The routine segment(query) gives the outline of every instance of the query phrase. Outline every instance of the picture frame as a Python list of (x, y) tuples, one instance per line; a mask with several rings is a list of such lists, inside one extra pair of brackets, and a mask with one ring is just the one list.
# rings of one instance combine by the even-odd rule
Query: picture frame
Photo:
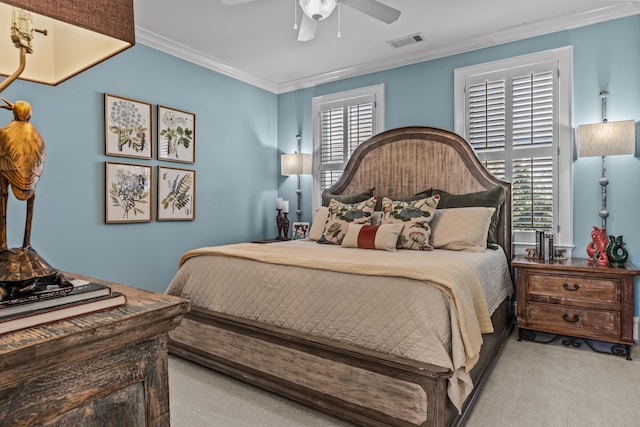
[(195, 124), (196, 118), (195, 114), (165, 106), (157, 105), (157, 114), (158, 160), (187, 163), (195, 163), (195, 149), (196, 139)]
[(145, 159), (153, 159), (152, 105), (146, 102), (105, 93), (104, 100), (105, 155)]
[(196, 171), (194, 170), (162, 166), (158, 166), (158, 174), (157, 215), (157, 221), (180, 220), (195, 220), (196, 195)]
[(144, 165), (113, 162), (105, 162), (105, 223), (112, 223), (150, 222), (152, 218), (152, 184), (153, 178), (152, 166)]
[(309, 227), (309, 222), (293, 222), (292, 227), (292, 240), (300, 240), (308, 237), (309, 233), (310, 225)]

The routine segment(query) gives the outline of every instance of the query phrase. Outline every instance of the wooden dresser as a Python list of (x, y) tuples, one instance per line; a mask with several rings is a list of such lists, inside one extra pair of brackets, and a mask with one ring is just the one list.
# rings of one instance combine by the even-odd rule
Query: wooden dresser
[(624, 267), (600, 266), (587, 259), (571, 258), (561, 261), (537, 261), (518, 256), (511, 262), (516, 271), (517, 303), (517, 325), (520, 329), (520, 339), (535, 339), (536, 331), (602, 341), (614, 344), (609, 351), (630, 358), (630, 345), (634, 345), (633, 336), (633, 279), (640, 271), (630, 263), (626, 263)]
[(126, 295), (128, 303), (121, 307), (48, 324), (0, 336), (0, 426), (70, 426), (77, 425), (98, 426), (170, 426), (168, 378), (167, 332), (176, 327), (189, 309), (189, 303), (179, 298), (68, 273), (67, 277), (74, 277), (105, 284)]

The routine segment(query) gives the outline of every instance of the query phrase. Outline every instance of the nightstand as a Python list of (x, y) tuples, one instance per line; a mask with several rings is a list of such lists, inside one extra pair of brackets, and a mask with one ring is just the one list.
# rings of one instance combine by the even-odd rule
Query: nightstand
[[(608, 352), (623, 356), (630, 360), (630, 346), (634, 344), (633, 337), (633, 277), (640, 274), (640, 270), (630, 263), (626, 263), (624, 267), (600, 266), (587, 259), (574, 258), (558, 261), (542, 261), (516, 256), (512, 262), (516, 272), (517, 302), (517, 325), (519, 329), (519, 340), (523, 339), (547, 342), (563, 337), (563, 344), (579, 347), (580, 343), (574, 339), (579, 338), (595, 351), (602, 351), (591, 340), (609, 343), (610, 347)], [(551, 334), (551, 339), (538, 339), (538, 332)]]

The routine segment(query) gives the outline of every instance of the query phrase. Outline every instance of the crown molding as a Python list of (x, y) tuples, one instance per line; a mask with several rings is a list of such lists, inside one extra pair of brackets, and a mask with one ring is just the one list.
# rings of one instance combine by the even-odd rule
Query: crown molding
[(640, 14), (640, 1), (624, 1), (614, 3), (607, 3), (601, 8), (587, 12), (567, 14), (552, 19), (504, 28), (494, 32), (485, 34), (457, 43), (441, 46), (432, 46), (425, 50), (395, 56), (382, 60), (365, 63), (285, 82), (273, 82), (251, 73), (245, 72), (201, 52), (136, 26), (137, 42), (252, 85), (274, 93), (280, 94), (352, 77), (386, 70), (440, 58), (561, 31), (567, 30), (634, 15)]
[(149, 31), (136, 25), (136, 42), (140, 43), (168, 54), (241, 81), (274, 93), (278, 93), (278, 85), (261, 77), (254, 74), (245, 72), (225, 63), (217, 58), (207, 55), (202, 52)]

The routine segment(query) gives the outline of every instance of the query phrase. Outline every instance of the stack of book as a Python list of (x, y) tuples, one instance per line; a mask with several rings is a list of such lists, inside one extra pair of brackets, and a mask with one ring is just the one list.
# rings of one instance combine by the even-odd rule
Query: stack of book
[(43, 324), (70, 318), (123, 305), (126, 301), (126, 296), (113, 290), (108, 286), (79, 279), (71, 279), (71, 287), (49, 286), (44, 290), (0, 301), (0, 334), (11, 332)]
[(536, 230), (536, 251), (538, 255), (538, 259), (541, 260), (554, 261), (554, 237), (552, 233), (547, 233), (544, 231)]

